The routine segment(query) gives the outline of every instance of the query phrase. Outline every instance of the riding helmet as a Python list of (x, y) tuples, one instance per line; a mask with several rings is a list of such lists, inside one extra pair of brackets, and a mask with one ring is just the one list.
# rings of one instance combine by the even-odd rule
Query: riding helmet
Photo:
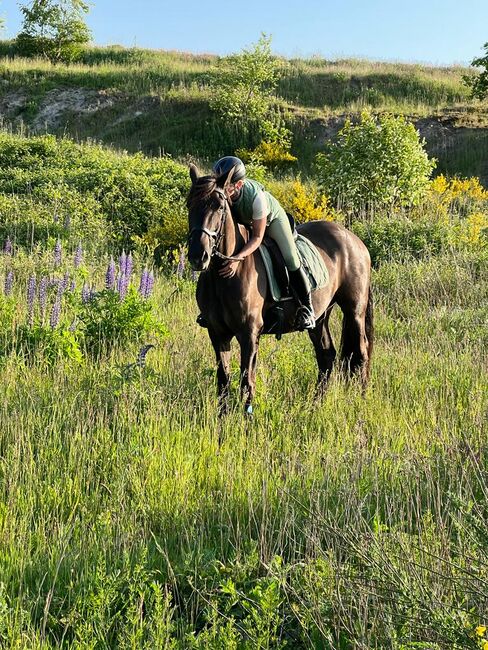
[(230, 182), (234, 183), (235, 182), (244, 179), (246, 175), (246, 169), (242, 160), (234, 156), (226, 156), (219, 159), (213, 166), (213, 172), (219, 177), (229, 173), (234, 166), (235, 169)]

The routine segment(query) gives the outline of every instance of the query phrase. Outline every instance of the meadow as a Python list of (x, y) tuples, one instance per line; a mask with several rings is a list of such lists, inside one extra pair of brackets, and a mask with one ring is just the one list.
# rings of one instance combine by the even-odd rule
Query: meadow
[[(290, 648), (426, 650), (484, 649), (487, 642), (488, 490), (487, 435), (487, 195), (477, 180), (434, 179), (428, 200), (414, 212), (365, 219), (354, 226), (372, 250), (376, 336), (371, 385), (364, 399), (358, 386), (335, 373), (320, 404), (314, 402), (315, 360), (306, 334), (264, 339), (260, 351), (255, 418), (245, 419), (237, 395), (238, 360), (233, 358), (233, 405), (229, 417), (217, 418), (213, 356), (206, 332), (196, 325), (195, 280), (176, 244), (184, 229), (185, 167), (173, 161), (118, 154), (93, 145), (3, 134), (0, 144), (3, 252), (0, 256), (0, 616), (0, 646), (7, 648)], [(153, 268), (154, 241), (160, 237), (175, 251)], [(154, 345), (142, 360), (140, 350), (146, 343)], [(337, 342), (340, 317), (332, 322)]]

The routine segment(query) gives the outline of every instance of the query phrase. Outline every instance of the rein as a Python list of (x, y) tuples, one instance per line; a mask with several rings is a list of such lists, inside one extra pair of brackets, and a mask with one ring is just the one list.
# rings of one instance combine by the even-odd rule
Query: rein
[(188, 236), (188, 241), (194, 232), (204, 232), (213, 242), (211, 257), (217, 257), (229, 261), (242, 261), (246, 258), (235, 256), (228, 256), (220, 252), (218, 249), (224, 237), (224, 229), (227, 217), (227, 212), (225, 206), (229, 207), (229, 202), (228, 198), (223, 190), (218, 189), (214, 190), (224, 199), (225, 204), (222, 210), (222, 215), (218, 230), (214, 231), (204, 227), (196, 227), (191, 230)]

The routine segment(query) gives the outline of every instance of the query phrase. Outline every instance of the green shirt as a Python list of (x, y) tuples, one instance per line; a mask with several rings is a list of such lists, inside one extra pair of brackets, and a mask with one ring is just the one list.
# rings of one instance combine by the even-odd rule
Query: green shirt
[(232, 204), (232, 213), (239, 223), (246, 225), (252, 225), (254, 211), (253, 206), (255, 200), (259, 192), (263, 191), (266, 199), (267, 207), (266, 219), (268, 225), (276, 218), (281, 215), (286, 216), (285, 211), (275, 197), (265, 190), (263, 186), (256, 181), (246, 178), (239, 196)]

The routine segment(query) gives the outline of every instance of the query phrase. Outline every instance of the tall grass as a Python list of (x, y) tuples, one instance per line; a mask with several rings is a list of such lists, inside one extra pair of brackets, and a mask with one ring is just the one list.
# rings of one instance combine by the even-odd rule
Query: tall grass
[[(3, 647), (268, 647), (349, 648), (438, 648), (477, 648), (474, 629), (485, 620), (487, 543), (484, 521), (488, 491), (486, 453), (486, 281), (483, 256), (467, 254), (381, 267), (374, 275), (377, 340), (371, 388), (364, 400), (357, 385), (347, 386), (336, 374), (322, 403), (314, 403), (315, 362), (305, 334), (261, 341), (256, 418), (244, 420), (236, 397), (233, 413), (219, 423), (216, 412), (214, 362), (207, 335), (195, 325), (194, 283), (161, 276), (156, 285), (155, 310), (170, 329), (170, 337), (148, 356), (148, 368), (127, 375), (122, 368), (134, 359), (135, 350), (116, 348), (108, 358), (75, 369), (65, 364), (52, 368), (14, 356), (3, 357), (0, 396), (0, 530), (1, 634)], [(239, 368), (235, 358), (232, 368), (234, 383)]]

